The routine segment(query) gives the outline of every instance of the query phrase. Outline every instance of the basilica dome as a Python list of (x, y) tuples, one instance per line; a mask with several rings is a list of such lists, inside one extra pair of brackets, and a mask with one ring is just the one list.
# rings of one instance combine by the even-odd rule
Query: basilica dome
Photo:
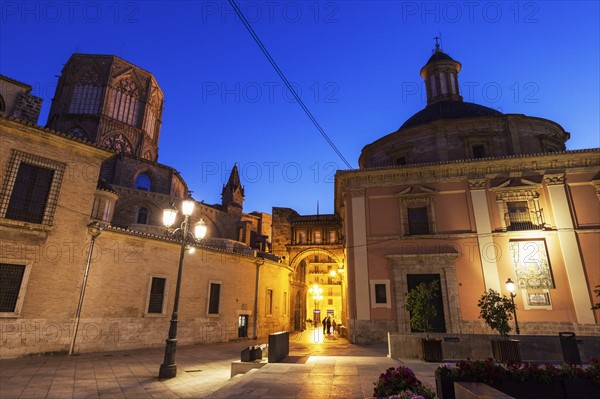
[(464, 101), (460, 94), (458, 78), (462, 65), (437, 47), (421, 70), (420, 75), (424, 80), (427, 96), (427, 106), (406, 120), (398, 130), (379, 139), (363, 148), (359, 161), (359, 168), (387, 167), (411, 164), (444, 162), (478, 158), (490, 158), (514, 155), (563, 151), (570, 135), (561, 126), (550, 120), (518, 114), (505, 114), (497, 110), (481, 105)]

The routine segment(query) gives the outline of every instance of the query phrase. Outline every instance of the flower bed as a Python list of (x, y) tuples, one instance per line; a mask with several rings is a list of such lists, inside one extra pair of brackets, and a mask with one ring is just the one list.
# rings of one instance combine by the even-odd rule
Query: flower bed
[(381, 374), (377, 382), (374, 383), (375, 387), (373, 396), (381, 398), (383, 397), (392, 399), (433, 399), (436, 395), (424, 386), (416, 377), (413, 371), (407, 367), (399, 366), (396, 368), (391, 367)]
[(591, 365), (585, 368), (572, 364), (565, 364), (559, 367), (534, 363), (508, 364), (504, 366), (497, 364), (491, 359), (474, 361), (462, 360), (456, 363), (455, 367), (448, 365), (439, 366), (436, 372), (436, 384), (438, 397), (442, 399), (454, 399), (454, 382), (483, 382), (513, 397), (531, 399), (597, 398), (600, 390), (600, 364), (597, 359), (591, 359)]

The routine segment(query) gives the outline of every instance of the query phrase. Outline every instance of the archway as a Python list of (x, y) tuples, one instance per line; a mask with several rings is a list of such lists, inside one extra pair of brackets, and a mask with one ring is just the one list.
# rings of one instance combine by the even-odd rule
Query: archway
[[(296, 327), (296, 319), (294, 319), (294, 327), (301, 330), (310, 325), (318, 325), (325, 316), (329, 315), (337, 319), (338, 323), (342, 321), (345, 314), (344, 306), (345, 300), (345, 293), (343, 275), (338, 271), (343, 268), (343, 248), (331, 250), (320, 246), (305, 249), (294, 255), (290, 263), (294, 271), (291, 280), (292, 291), (295, 299), (294, 309), (300, 313), (300, 327)], [(316, 289), (320, 294), (318, 297), (314, 295)]]

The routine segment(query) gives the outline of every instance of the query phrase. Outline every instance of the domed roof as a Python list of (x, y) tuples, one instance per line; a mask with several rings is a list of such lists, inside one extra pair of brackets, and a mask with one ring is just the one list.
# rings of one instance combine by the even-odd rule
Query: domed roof
[(485, 116), (501, 116), (503, 113), (488, 107), (473, 103), (458, 101), (440, 101), (428, 106), (411, 117), (401, 126), (399, 130), (405, 129), (424, 124), (438, 120), (467, 118)]
[(429, 59), (426, 64), (427, 65), (435, 61), (447, 60), (454, 61), (456, 61), (450, 57), (450, 56), (440, 50), (436, 50)]

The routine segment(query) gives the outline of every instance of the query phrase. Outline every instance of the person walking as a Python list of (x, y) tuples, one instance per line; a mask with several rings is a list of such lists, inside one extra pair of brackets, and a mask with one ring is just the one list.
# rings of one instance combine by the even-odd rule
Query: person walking
[(329, 335), (331, 331), (331, 320), (330, 316), (328, 316), (326, 322), (326, 327), (328, 336)]
[(337, 323), (336, 324), (335, 318), (332, 318), (331, 327), (332, 325), (332, 334), (334, 334), (335, 335)]
[(326, 330), (327, 326), (326, 326), (328, 319), (327, 315), (323, 320), (322, 322), (323, 326), (323, 332), (324, 336), (326, 334)]

